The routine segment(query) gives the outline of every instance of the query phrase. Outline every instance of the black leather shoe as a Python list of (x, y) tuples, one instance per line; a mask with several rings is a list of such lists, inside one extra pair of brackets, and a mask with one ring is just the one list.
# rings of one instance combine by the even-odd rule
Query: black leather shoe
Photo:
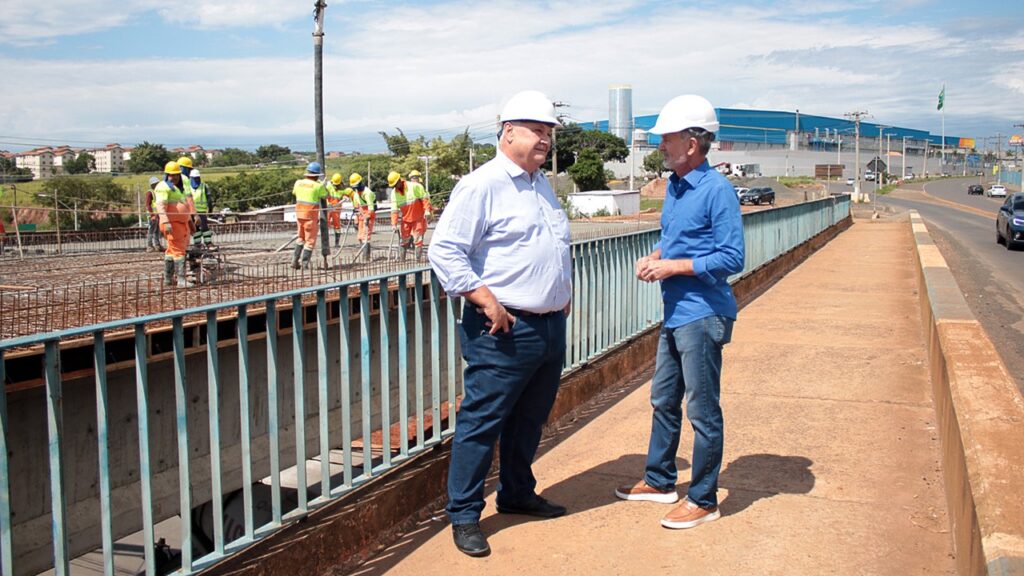
[(499, 513), (514, 514), (519, 514), (545, 518), (555, 518), (565, 515), (567, 511), (565, 507), (552, 503), (535, 494), (532, 499), (522, 502), (511, 504), (497, 504), (497, 510)]
[(469, 524), (453, 525), (453, 536), (456, 547), (465, 554), (474, 557), (482, 557), (490, 554), (490, 549), (486, 538), (480, 528), (478, 523)]

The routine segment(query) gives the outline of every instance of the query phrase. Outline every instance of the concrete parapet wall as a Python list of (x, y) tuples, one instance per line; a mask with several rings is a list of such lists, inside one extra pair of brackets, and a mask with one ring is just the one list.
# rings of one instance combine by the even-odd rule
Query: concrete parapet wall
[(912, 221), (918, 256), (921, 310), (928, 341), (930, 371), (941, 440), (943, 469), (959, 573), (963, 575), (1024, 575), (1024, 411), (1024, 401), (990, 339), (970, 310), (944, 259), (933, 242), (922, 219), (914, 211)]

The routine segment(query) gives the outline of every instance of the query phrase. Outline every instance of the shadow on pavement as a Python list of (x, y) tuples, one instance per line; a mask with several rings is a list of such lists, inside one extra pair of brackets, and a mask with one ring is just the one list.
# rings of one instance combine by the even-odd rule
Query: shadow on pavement
[(729, 496), (721, 502), (720, 509), (725, 516), (739, 513), (751, 506), (755, 501), (781, 494), (807, 494), (814, 488), (815, 477), (810, 468), (813, 463), (810, 459), (800, 456), (784, 456), (773, 454), (754, 454), (741, 456), (727, 465), (720, 475), (720, 486), (729, 490)]

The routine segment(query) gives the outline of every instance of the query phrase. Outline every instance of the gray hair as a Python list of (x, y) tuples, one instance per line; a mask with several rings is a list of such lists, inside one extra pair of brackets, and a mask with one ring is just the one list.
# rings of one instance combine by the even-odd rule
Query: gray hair
[(700, 151), (702, 155), (707, 156), (711, 148), (711, 144), (715, 139), (715, 133), (699, 128), (694, 127), (683, 130), (681, 133), (689, 136), (698, 141)]

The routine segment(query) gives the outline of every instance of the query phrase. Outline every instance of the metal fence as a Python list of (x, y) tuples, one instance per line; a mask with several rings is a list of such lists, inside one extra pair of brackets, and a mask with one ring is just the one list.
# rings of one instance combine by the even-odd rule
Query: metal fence
[[(453, 434), (462, 380), (456, 333), (460, 302), (446, 297), (427, 267), (0, 342), (0, 381), (9, 362), (27, 346), (43, 346), (43, 389), (0, 393), (0, 567), (5, 575), (36, 573), (52, 568), (57, 575), (72, 574), (72, 565), (88, 553), (97, 572), (113, 574), (118, 567), (117, 540), (133, 534), (141, 544), (141, 566), (148, 575), (164, 572), (158, 538), (170, 539), (180, 551), (180, 575), (196, 572), (342, 496)], [(577, 241), (572, 245), (574, 292), (564, 367), (568, 372), (658, 324), (662, 313), (658, 285), (636, 282), (632, 264), (652, 248), (661, 231), (645, 230)], [(849, 197), (839, 197), (748, 214), (744, 218), (748, 273), (849, 216)], [(91, 363), (85, 376), (66, 373), (62, 366), (62, 342), (90, 338)], [(107, 346), (127, 332), (128, 358), (120, 357)], [(169, 518), (178, 520), (174, 535), (165, 526)]]

